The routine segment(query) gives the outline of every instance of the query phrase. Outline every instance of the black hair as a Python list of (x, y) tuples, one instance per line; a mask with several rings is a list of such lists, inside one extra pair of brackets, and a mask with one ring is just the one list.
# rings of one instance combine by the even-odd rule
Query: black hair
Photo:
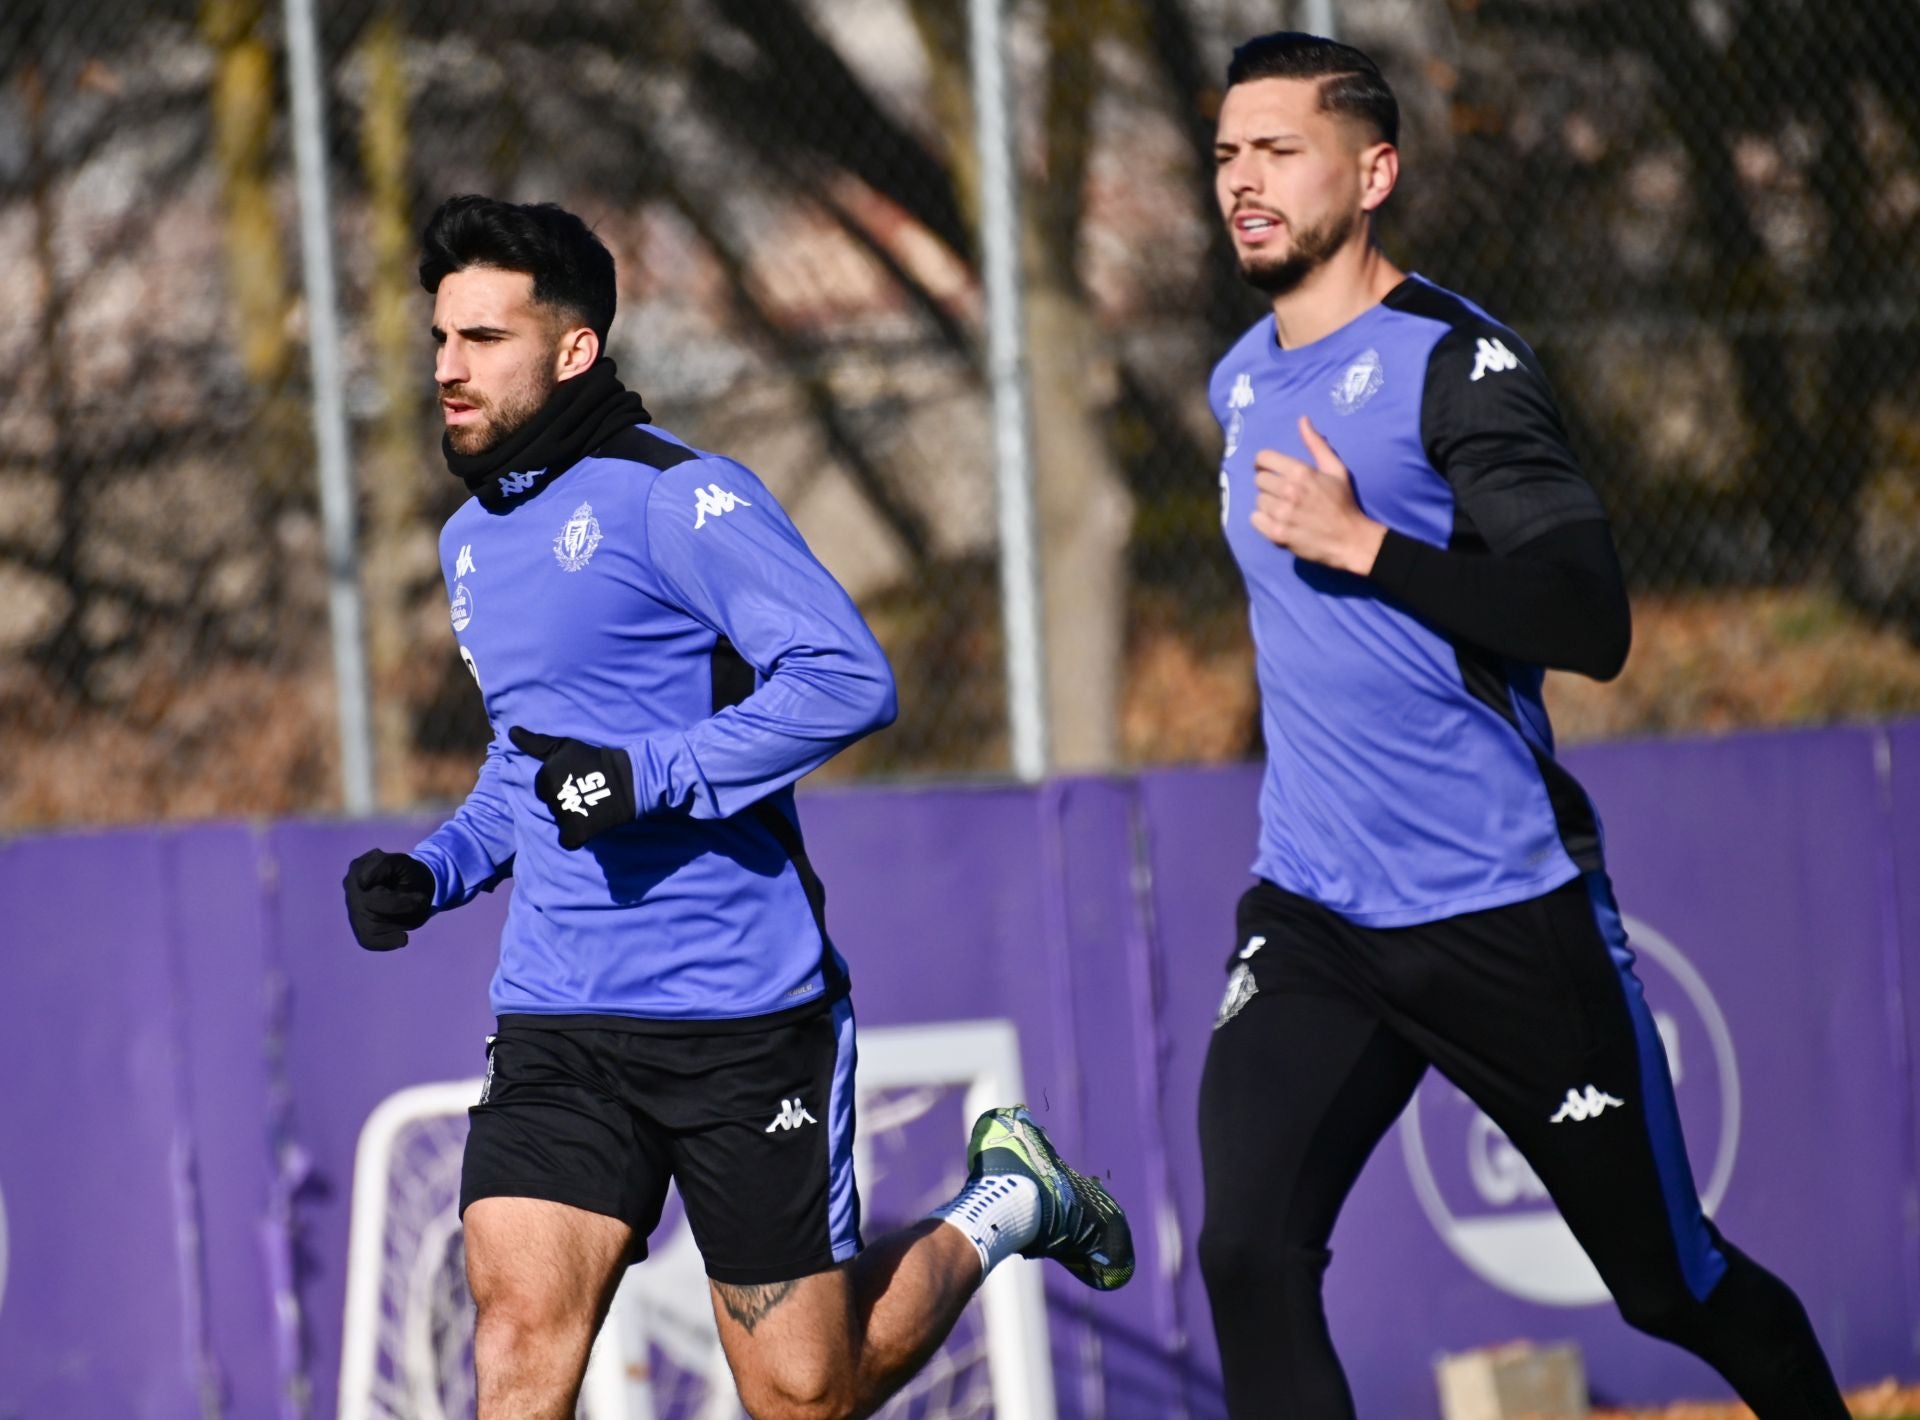
[(1281, 31), (1254, 37), (1235, 49), (1227, 71), (1228, 88), (1252, 80), (1272, 78), (1318, 80), (1321, 110), (1365, 122), (1382, 142), (1398, 144), (1399, 113), (1396, 98), (1376, 63), (1365, 53), (1349, 45), (1308, 33)]
[(445, 275), (472, 267), (489, 267), (532, 275), (534, 302), (570, 314), (595, 332), (604, 348), (616, 308), (615, 264), (611, 253), (580, 217), (552, 203), (520, 204), (472, 194), (450, 197), (430, 216), (423, 233), (419, 277), (424, 290), (434, 293)]

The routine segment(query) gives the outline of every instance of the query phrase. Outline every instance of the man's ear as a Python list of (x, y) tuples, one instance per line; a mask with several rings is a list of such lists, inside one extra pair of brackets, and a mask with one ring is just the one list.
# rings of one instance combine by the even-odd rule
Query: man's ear
[(595, 364), (600, 354), (600, 339), (592, 329), (587, 327), (575, 327), (563, 332), (556, 353), (555, 375), (558, 380), (565, 381), (585, 372)]
[(1381, 207), (1396, 187), (1399, 169), (1398, 149), (1392, 144), (1382, 142), (1372, 144), (1361, 150), (1360, 157), (1363, 188), (1361, 206), (1363, 211), (1370, 213)]

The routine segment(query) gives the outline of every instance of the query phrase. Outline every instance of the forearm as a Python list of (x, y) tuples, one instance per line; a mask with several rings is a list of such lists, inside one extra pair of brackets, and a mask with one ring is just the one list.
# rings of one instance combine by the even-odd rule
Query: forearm
[(1618, 674), (1625, 660), (1631, 637), (1630, 612), (1624, 583), (1605, 523), (1590, 520), (1555, 528), (1506, 555), (1463, 552), (1436, 547), (1396, 532), (1386, 534), (1368, 578), (1401, 605), (1448, 634), (1506, 658), (1607, 680)]
[(681, 732), (655, 734), (627, 747), (633, 766), (637, 812), (686, 811), (696, 818), (725, 818), (798, 780), (857, 739), (892, 722), (897, 708), (893, 682), (883, 657), (868, 663), (779, 668), (754, 694)]
[(440, 911), (463, 905), (482, 891), (490, 891), (511, 874), (513, 854), (509, 852), (502, 860), (494, 858), (492, 846), (472, 833), (457, 820), (451, 820), (411, 850), (412, 855), (428, 866), (435, 881), (434, 910)]
[(502, 779), (502, 756), (497, 746), (491, 746), (472, 793), (448, 821), (413, 848), (412, 855), (427, 865), (435, 880), (434, 907), (436, 911), (462, 905), (483, 890), (490, 890), (510, 874), (516, 846), (511, 811)]

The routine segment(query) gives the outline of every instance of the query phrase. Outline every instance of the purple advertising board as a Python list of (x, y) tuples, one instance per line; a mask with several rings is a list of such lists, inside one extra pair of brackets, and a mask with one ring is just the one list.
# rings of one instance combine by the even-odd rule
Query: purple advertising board
[[(365, 847), (414, 842), (416, 822), (287, 822), (53, 836), (0, 843), (0, 923), (16, 1081), (0, 1095), (0, 1416), (330, 1416), (336, 1404), (354, 1146), (370, 1111), (397, 1088), (480, 1073), (496, 935), (509, 889), (428, 925), (404, 952), (374, 955), (354, 948), (340, 912), (340, 872)], [(1915, 1042), (1920, 1039), (1920, 725), (1589, 747), (1568, 755), (1606, 819), (1610, 868), (1674, 1073), (1697, 1181), (1722, 1231), (1796, 1286), (1847, 1384), (1920, 1374), (1920, 1157)], [(1141, 1263), (1133, 1286), (1102, 1297), (1047, 1269), (1058, 1412), (1068, 1417), (1220, 1416), (1207, 1298), (1193, 1262), (1201, 1215), (1194, 1104), (1253, 845), (1257, 770), (1239, 766), (1016, 786), (830, 789), (805, 795), (802, 814), (864, 1025), (1002, 1018), (1018, 1027), (1027, 1095), (1071, 1158), (1108, 1176), (1133, 1216)], [(1520, 1337), (1579, 1342), (1596, 1396), (1625, 1402), (1726, 1394), (1699, 1362), (1627, 1329), (1505, 1139), (1443, 1080), (1431, 1075), (1365, 1170), (1335, 1234), (1327, 1305), (1363, 1416), (1434, 1416), (1436, 1355)]]

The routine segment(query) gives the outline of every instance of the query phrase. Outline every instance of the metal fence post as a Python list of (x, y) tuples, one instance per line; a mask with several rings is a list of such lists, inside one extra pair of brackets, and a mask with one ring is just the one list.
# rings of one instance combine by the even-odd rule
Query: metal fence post
[(1338, 40), (1337, 15), (1337, 0), (1300, 0), (1298, 12), (1300, 26), (1304, 32)]
[(284, 7), (304, 289), (308, 318), (313, 420), (327, 561), (329, 617), (338, 707), (343, 805), (349, 814), (362, 815), (374, 810), (374, 768), (368, 678), (355, 537), (355, 507), (351, 478), (325, 137), (325, 108), (317, 28), (311, 0), (285, 0)]
[(1021, 269), (1019, 172), (1013, 137), (1013, 99), (1008, 78), (1004, 0), (968, 0), (973, 105), (980, 174), (980, 213), (988, 379), (991, 398), (1000, 544), (999, 572), (1013, 770), (1020, 779), (1031, 781), (1043, 777), (1049, 760), (1038, 558), (1034, 530), (1034, 479), (1025, 344), (1025, 307)]

